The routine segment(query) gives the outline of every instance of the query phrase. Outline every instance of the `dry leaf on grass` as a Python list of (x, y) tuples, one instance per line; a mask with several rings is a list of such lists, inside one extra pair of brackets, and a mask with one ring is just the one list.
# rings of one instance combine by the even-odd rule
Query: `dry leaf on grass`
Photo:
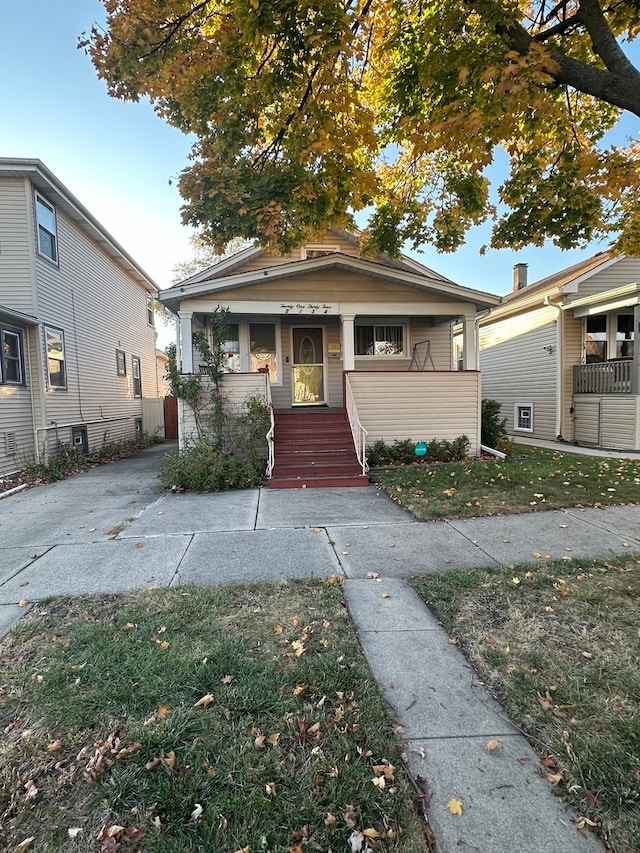
[(193, 707), (207, 707), (215, 701), (214, 697), (211, 693), (207, 693), (196, 702)]

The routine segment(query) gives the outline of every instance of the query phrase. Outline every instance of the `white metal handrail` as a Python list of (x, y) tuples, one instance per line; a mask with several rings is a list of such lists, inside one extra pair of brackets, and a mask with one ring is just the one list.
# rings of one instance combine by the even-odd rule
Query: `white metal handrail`
[(345, 394), (346, 410), (350, 425), (355, 448), (358, 460), (362, 468), (363, 475), (367, 474), (369, 468), (366, 455), (366, 441), (368, 433), (362, 424), (358, 416), (357, 409), (351, 387), (348, 373), (345, 373)]
[(271, 394), (270, 381), (268, 373), (265, 373), (265, 398), (270, 414), (270, 427), (266, 436), (268, 452), (266, 474), (267, 478), (271, 478), (275, 462), (275, 420)]

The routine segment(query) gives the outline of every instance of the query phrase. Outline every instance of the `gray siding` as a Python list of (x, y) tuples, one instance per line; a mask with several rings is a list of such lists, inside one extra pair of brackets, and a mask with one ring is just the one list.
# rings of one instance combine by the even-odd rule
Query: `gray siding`
[(596, 444), (609, 448), (625, 450), (640, 450), (640, 397), (631, 395), (575, 395), (574, 400), (575, 438), (579, 443)]
[(37, 310), (33, 276), (33, 265), (34, 235), (30, 204), (31, 192), (29, 183), (22, 179), (0, 178), (0, 304), (33, 316)]
[(554, 439), (556, 426), (556, 309), (549, 307), (542, 307), (529, 312), (484, 325), (480, 331), (480, 365), (482, 373), (483, 398), (497, 400), (501, 405), (501, 416), (507, 419), (506, 429), (511, 433), (515, 432), (514, 409), (517, 404), (533, 403), (534, 433), (520, 432), (515, 434), (543, 439)]
[[(33, 353), (36, 336), (35, 327), (21, 327), (13, 321), (6, 320), (9, 324), (22, 330), (24, 339), (26, 386), (0, 384), (0, 477), (16, 471), (35, 460), (34, 438), (36, 425), (32, 416), (32, 404), (31, 393), (34, 379), (33, 374), (36, 363)], [(0, 322), (5, 322), (5, 318), (0, 315)]]
[[(132, 355), (141, 358), (142, 396), (156, 397), (158, 392), (155, 364), (155, 329), (147, 324), (146, 291), (105, 254), (78, 226), (57, 210), (59, 266), (39, 257), (36, 261), (39, 301), (39, 318), (43, 324), (64, 331), (67, 389), (47, 388), (47, 370), (43, 331), (42, 345), (44, 356), (41, 368), (46, 396), (46, 420), (62, 424), (89, 423), (90, 447), (105, 441), (134, 437), (135, 420), (142, 415), (141, 399), (133, 396)], [(116, 375), (116, 348), (126, 353), (127, 376)]]
[(579, 284), (577, 293), (567, 295), (567, 302), (587, 296), (594, 295), (632, 283), (640, 281), (640, 258), (632, 257), (622, 257), (591, 276)]

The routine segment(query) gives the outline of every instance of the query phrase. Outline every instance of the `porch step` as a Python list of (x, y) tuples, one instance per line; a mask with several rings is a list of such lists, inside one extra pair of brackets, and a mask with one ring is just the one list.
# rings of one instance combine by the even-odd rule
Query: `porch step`
[(269, 488), (295, 488), (350, 487), (368, 485), (370, 479), (363, 474), (354, 449), (352, 437), (346, 414), (343, 410), (275, 412), (275, 464), (269, 484)]

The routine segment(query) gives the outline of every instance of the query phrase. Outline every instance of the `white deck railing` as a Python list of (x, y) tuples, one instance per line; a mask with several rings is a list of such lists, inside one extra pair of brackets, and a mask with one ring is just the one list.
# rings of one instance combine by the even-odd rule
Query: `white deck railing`
[(631, 394), (632, 361), (610, 361), (573, 365), (573, 394)]
[(344, 374), (345, 382), (345, 398), (347, 415), (349, 420), (355, 448), (358, 460), (362, 468), (363, 475), (366, 475), (369, 468), (366, 455), (366, 441), (368, 433), (360, 421), (352, 391), (348, 373)]
[(266, 436), (268, 452), (266, 474), (267, 478), (271, 478), (275, 462), (275, 419), (271, 393), (270, 382), (268, 372), (265, 376), (265, 398), (270, 414), (270, 427)]

